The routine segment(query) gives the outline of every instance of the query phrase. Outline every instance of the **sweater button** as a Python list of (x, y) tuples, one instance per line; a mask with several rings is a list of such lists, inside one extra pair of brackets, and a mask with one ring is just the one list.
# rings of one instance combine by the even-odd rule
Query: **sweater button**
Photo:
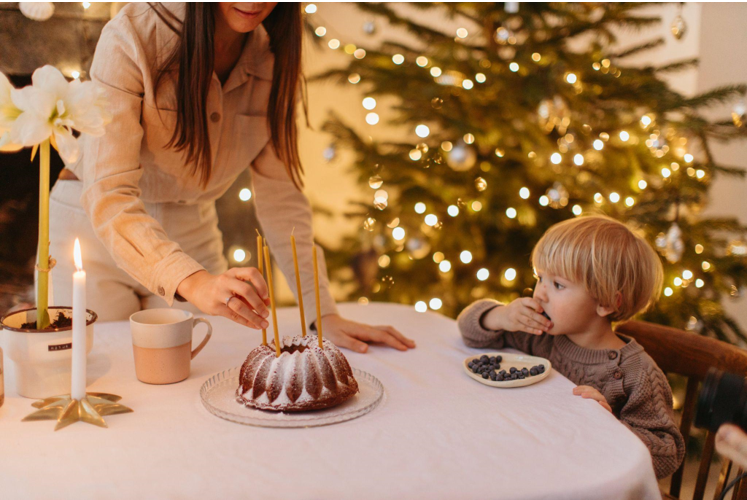
[(613, 375), (614, 378), (618, 380), (622, 378), (623, 376), (623, 374), (621, 370), (616, 370)]
[(212, 122), (216, 123), (219, 121), (220, 121), (221, 116), (220, 115), (218, 112), (213, 112), (210, 116), (210, 118)]
[(165, 291), (163, 287), (161, 286), (159, 286), (157, 292), (162, 296), (166, 295), (165, 294)]
[(618, 353), (614, 351), (610, 351), (608, 354), (608, 356), (610, 360), (614, 360), (618, 357)]

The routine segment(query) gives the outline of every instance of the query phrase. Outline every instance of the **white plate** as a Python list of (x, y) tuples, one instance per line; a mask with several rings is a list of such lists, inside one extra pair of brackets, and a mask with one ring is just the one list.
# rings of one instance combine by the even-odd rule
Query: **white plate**
[(248, 425), (268, 427), (309, 427), (327, 425), (347, 421), (369, 413), (381, 402), (384, 394), (384, 387), (377, 378), (370, 374), (354, 368), (353, 372), (359, 386), (359, 393), (341, 404), (331, 408), (305, 412), (289, 413), (265, 411), (247, 407), (237, 402), (235, 393), (239, 383), (240, 367), (235, 367), (210, 377), (203, 385), (200, 390), (202, 402), (210, 413), (227, 420)]
[[(507, 388), (521, 387), (531, 385), (544, 380), (550, 373), (552, 369), (551, 363), (545, 358), (521, 354), (498, 352), (487, 352), (468, 357), (464, 360), (463, 365), (465, 373), (475, 380), (483, 384), (494, 387)], [(473, 373), (468, 366), (469, 362), (473, 360), (479, 360), (484, 354), (491, 358), (499, 354), (502, 358), (500, 370), (505, 370), (509, 372), (510, 368), (514, 367), (520, 370), (525, 367), (529, 369), (540, 364), (545, 365), (545, 371), (541, 374), (520, 379), (505, 381), (493, 381), (490, 379), (483, 379), (481, 375)]]

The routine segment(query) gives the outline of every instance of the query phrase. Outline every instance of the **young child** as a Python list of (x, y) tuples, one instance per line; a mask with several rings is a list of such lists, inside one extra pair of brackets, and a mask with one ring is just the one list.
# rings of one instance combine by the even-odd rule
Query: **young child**
[(459, 315), (458, 324), (465, 343), (469, 347), (499, 349), (509, 347), (549, 359), (556, 370), (576, 384), (572, 394), (596, 400), (639, 437), (650, 450), (657, 479), (671, 475), (683, 460), (685, 449), (683, 438), (674, 421), (671, 390), (664, 374), (634, 339), (614, 333), (613, 323), (625, 321), (648, 307), (658, 296), (662, 287), (663, 271), (658, 257), (644, 239), (636, 235), (623, 224), (605, 216), (586, 216), (565, 221), (550, 227), (533, 250), (532, 261), (538, 280), (533, 298), (519, 298), (506, 305), (487, 299), (474, 302)]

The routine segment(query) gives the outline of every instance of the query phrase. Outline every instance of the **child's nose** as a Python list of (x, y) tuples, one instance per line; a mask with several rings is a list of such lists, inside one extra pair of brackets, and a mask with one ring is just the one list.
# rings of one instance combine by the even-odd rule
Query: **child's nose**
[(538, 300), (543, 301), (543, 302), (547, 300), (547, 296), (546, 292), (542, 283), (538, 283), (535, 287), (533, 297)]

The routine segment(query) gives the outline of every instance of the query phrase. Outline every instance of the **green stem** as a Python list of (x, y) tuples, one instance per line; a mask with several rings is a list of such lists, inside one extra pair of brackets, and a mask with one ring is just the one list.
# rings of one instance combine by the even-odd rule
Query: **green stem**
[(37, 311), (37, 329), (43, 329), (50, 325), (48, 310), (49, 258), (49, 207), (50, 173), (49, 161), (50, 157), (50, 142), (48, 138), (40, 146), (40, 173), (39, 196), (39, 223), (38, 246), (38, 275), (36, 305)]

